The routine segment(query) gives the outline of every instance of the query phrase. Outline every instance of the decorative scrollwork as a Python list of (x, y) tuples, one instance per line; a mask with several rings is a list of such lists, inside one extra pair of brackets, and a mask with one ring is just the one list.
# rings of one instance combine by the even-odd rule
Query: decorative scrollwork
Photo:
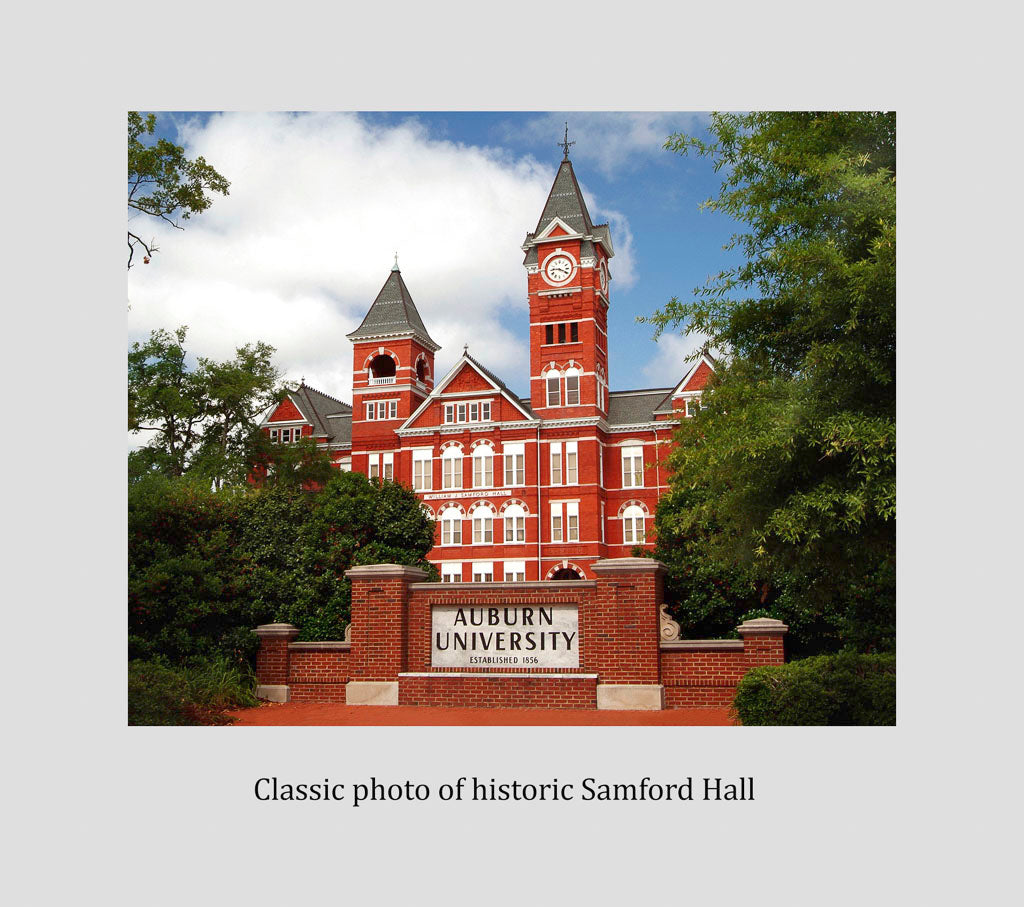
[(671, 618), (667, 611), (667, 605), (663, 603), (660, 607), (660, 639), (664, 642), (673, 641), (679, 639), (681, 631), (680, 624)]
[(351, 642), (351, 632), (352, 626), (351, 621), (347, 624), (343, 638), (345, 642)]

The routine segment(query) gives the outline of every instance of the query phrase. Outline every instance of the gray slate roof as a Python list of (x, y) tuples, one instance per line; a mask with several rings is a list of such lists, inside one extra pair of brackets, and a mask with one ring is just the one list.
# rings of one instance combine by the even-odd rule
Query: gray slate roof
[(589, 235), (593, 233), (593, 226), (572, 167), (571, 161), (562, 160), (534, 234), (539, 233), (554, 217), (558, 217), (580, 234)]
[(391, 271), (385, 283), (358, 328), (346, 336), (351, 340), (375, 338), (380, 336), (411, 333), (432, 346), (435, 350), (440, 348), (429, 335), (400, 273), (397, 264)]
[(295, 391), (287, 393), (289, 398), (302, 414), (305, 419), (313, 425), (314, 437), (325, 438), (332, 442), (351, 442), (351, 428), (352, 406), (304, 384)]
[(607, 421), (610, 426), (640, 424), (654, 421), (654, 411), (673, 389), (669, 388), (656, 388), (639, 391), (613, 391), (609, 393), (609, 408)]

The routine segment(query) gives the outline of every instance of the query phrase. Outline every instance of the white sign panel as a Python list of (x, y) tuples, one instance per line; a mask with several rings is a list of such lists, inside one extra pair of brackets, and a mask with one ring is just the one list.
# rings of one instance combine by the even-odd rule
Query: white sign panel
[(437, 605), (432, 608), (431, 665), (435, 667), (485, 668), (494, 667), (544, 668), (579, 668), (578, 606), (471, 606)]

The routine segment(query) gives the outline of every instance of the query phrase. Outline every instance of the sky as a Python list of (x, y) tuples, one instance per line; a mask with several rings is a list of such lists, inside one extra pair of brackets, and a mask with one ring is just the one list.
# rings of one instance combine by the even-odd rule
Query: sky
[(229, 359), (237, 347), (260, 340), (276, 348), (275, 363), (287, 381), (300, 380), (339, 399), (351, 401), (352, 348), (345, 335), (356, 328), (386, 279), (395, 258), (430, 334), (443, 347), (436, 355), (436, 374), (445, 375), (468, 343), (470, 352), (520, 394), (528, 394), (528, 309), (522, 241), (536, 225), (562, 156), (559, 145), (568, 120), (570, 155), (594, 223), (609, 222), (616, 254), (610, 268), (609, 352), (611, 390), (671, 386), (686, 372), (686, 356), (704, 342), (677, 329), (654, 341), (652, 327), (635, 323), (676, 296), (684, 297), (736, 258), (722, 248), (738, 225), (726, 216), (698, 210), (700, 202), (717, 194), (721, 179), (708, 161), (667, 151), (663, 142), (674, 132), (704, 135), (708, 116), (696, 113), (400, 113), (206, 113), (158, 112), (158, 134), (183, 145), (189, 159), (201, 155), (231, 182), (230, 193), (175, 229), (140, 214), (129, 220), (129, 228), (155, 240), (159, 250), (148, 264), (136, 263), (128, 273), (128, 342), (144, 341), (153, 329), (189, 325), (187, 348), (192, 356)]

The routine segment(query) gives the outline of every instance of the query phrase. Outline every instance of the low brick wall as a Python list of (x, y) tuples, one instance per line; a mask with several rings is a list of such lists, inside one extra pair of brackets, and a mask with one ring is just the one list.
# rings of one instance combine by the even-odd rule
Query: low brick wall
[(346, 699), (346, 685), (351, 678), (350, 660), (351, 648), (350, 643), (330, 641), (326, 642), (293, 642), (288, 645), (290, 700), (295, 701), (329, 703), (344, 703)]
[(527, 677), (506, 674), (484, 675), (452, 675), (430, 673), (428, 674), (399, 674), (399, 705), (446, 707), (580, 709), (596, 709), (597, 676), (584, 674), (561, 676), (532, 675)]
[[(488, 708), (681, 708), (729, 706), (741, 677), (752, 667), (784, 662), (783, 640), (787, 629), (781, 622), (761, 617), (738, 626), (740, 640), (668, 640), (678, 629), (661, 610), (663, 565), (646, 558), (621, 558), (593, 563), (596, 581), (440, 584), (423, 582), (424, 571), (400, 565), (372, 565), (353, 568), (348, 574), (352, 582), (352, 622), (344, 642), (294, 642), (298, 629), (286, 623), (268, 624), (255, 629), (262, 641), (257, 659), (258, 695), (278, 701), (337, 702)], [(566, 643), (575, 635), (577, 648), (561, 669), (549, 659), (548, 666), (468, 667), (447, 667), (446, 655), (434, 665), (431, 644), (432, 616), (452, 612), (452, 607), (490, 611), (490, 621), (496, 621), (499, 608), (524, 611), (570, 609), (572, 633), (565, 631)]]

